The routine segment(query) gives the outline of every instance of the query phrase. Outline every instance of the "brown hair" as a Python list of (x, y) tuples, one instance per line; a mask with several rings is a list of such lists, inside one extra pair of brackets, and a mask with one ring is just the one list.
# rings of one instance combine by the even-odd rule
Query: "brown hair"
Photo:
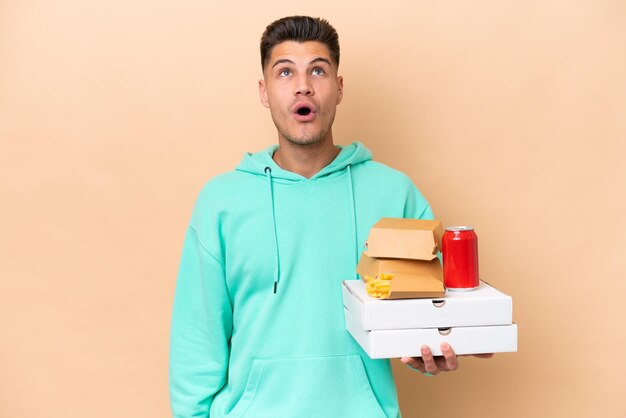
[(292, 16), (279, 19), (267, 26), (261, 38), (260, 47), (262, 69), (265, 69), (270, 57), (273, 47), (278, 44), (287, 41), (305, 42), (308, 41), (317, 41), (326, 45), (330, 52), (331, 57), (337, 66), (339, 65), (340, 52), (337, 32), (326, 19), (316, 18), (305, 16)]

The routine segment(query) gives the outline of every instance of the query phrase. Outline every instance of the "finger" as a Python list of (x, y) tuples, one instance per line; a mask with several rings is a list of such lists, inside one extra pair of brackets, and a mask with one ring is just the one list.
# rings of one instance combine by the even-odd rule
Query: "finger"
[(494, 353), (484, 353), (482, 354), (474, 354), (473, 357), (481, 358), (486, 359), (494, 357)]
[(424, 363), (424, 368), (427, 373), (434, 375), (438, 373), (438, 367), (434, 359), (431, 351), (428, 346), (421, 346), (422, 359)]
[(423, 373), (425, 372), (424, 366), (422, 361), (420, 359), (412, 357), (403, 357), (399, 360), (404, 364)]
[(444, 342), (440, 346), (441, 350), (445, 360), (445, 369), (448, 371), (453, 371), (458, 369), (458, 360), (456, 354), (452, 348), (449, 344)]

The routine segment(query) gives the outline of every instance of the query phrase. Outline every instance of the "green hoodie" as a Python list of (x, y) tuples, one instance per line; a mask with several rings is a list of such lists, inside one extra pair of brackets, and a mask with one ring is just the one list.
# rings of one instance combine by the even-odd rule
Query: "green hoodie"
[(382, 164), (372, 161), (370, 151), (357, 142), (343, 148), (333, 162), (309, 179), (280, 168), (272, 159), (276, 145), (256, 154), (246, 154), (237, 169), (210, 180), (199, 195), (185, 239), (173, 309), (170, 355), (170, 393), (174, 417), (321, 418), (369, 418), (398, 417), (400, 413), (389, 360), (371, 360), (345, 330), (341, 288), (341, 280), (356, 279), (355, 269), (370, 228), (382, 217), (404, 217), (433, 219), (429, 205), (407, 176)]

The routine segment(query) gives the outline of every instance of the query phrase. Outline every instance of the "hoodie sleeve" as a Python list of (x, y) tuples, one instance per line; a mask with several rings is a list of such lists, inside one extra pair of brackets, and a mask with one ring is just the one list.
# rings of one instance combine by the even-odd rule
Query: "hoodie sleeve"
[(195, 229), (190, 226), (186, 235), (176, 288), (174, 301), (170, 342), (170, 397), (174, 418), (208, 417), (211, 404), (214, 396), (225, 383), (229, 354), (229, 342), (232, 331), (232, 310), (226, 288), (223, 263), (210, 252), (200, 240)]
[(405, 203), (404, 214), (404, 218), (410, 218), (430, 220), (434, 220), (434, 215), (428, 202), (411, 181), (407, 195), (407, 199)]

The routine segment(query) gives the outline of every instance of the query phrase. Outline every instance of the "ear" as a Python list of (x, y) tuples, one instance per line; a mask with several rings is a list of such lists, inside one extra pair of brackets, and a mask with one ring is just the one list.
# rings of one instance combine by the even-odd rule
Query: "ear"
[(342, 76), (338, 76), (337, 79), (338, 93), (337, 100), (337, 104), (338, 106), (341, 102), (343, 97), (343, 89), (344, 91), (343, 82), (343, 78)]
[(269, 108), (269, 102), (267, 94), (267, 90), (266, 87), (265, 82), (262, 78), (258, 83), (259, 87), (259, 92), (260, 100), (264, 107)]

